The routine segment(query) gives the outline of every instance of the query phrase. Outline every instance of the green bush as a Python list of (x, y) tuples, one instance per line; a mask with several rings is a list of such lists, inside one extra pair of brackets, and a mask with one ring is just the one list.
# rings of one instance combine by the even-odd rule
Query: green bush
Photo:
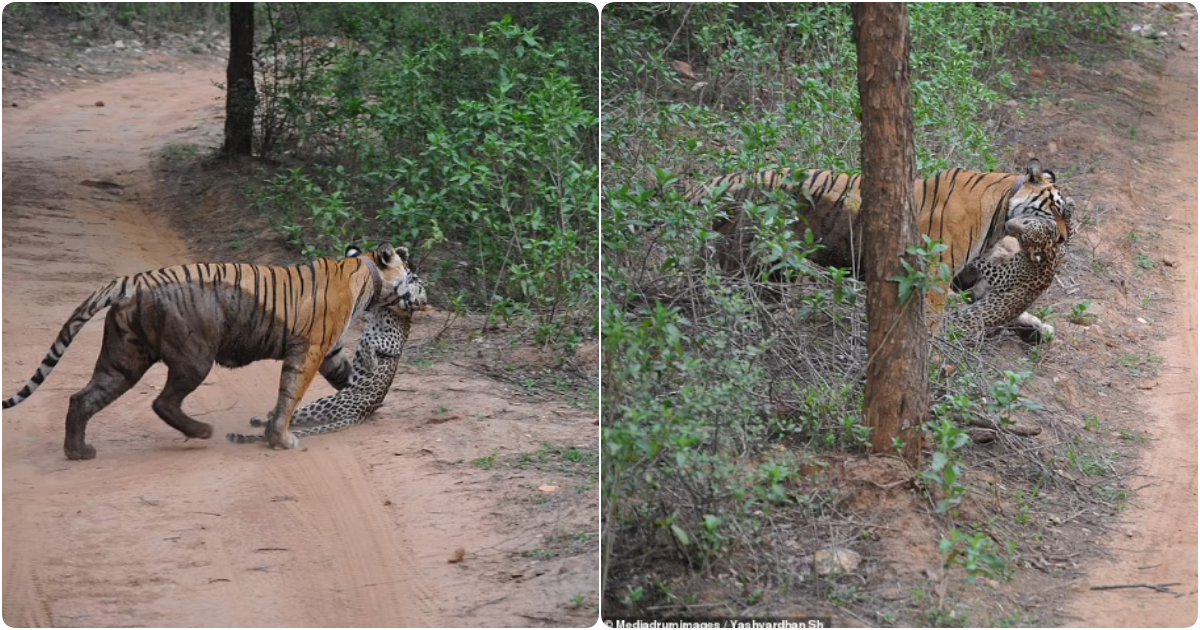
[[(263, 93), (258, 136), (260, 153), (298, 165), (277, 175), (258, 191), (259, 209), (278, 218), (282, 230), (296, 246), (313, 256), (339, 250), (347, 244), (386, 238), (413, 246), (418, 269), (437, 285), (443, 298), (490, 309), (497, 318), (523, 317), (538, 322), (547, 339), (581, 326), (594, 326), (597, 278), (598, 168), (595, 157), (598, 122), (595, 97), (582, 88), (577, 59), (586, 47), (576, 34), (550, 44), (508, 15), (472, 35), (427, 33), (406, 45), (379, 44), (404, 35), (397, 22), (380, 21), (364, 39), (370, 46), (320, 46), (306, 49), (289, 38), (294, 32), (281, 27), (260, 47)], [(358, 15), (341, 15), (352, 31), (363, 32), (370, 8), (357, 7)]]

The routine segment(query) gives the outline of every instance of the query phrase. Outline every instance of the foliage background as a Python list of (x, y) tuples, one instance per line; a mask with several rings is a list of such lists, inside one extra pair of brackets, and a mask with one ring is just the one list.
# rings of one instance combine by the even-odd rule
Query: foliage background
[(349, 243), (390, 239), (414, 249), (417, 267), (437, 288), (435, 301), (456, 308), (485, 308), (496, 317), (534, 322), (539, 340), (571, 338), (596, 325), (598, 186), (597, 11), (587, 4), (286, 4), (260, 6), (257, 153), (286, 167), (256, 193), (258, 211), (274, 216), (290, 240), (310, 256), (337, 252)]

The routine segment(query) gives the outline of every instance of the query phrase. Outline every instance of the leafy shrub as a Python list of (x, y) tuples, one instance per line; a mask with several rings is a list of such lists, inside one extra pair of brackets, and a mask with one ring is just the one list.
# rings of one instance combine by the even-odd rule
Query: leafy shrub
[(308, 46), (286, 25), (300, 20), (286, 11), (272, 18), (280, 24), (259, 49), (263, 95), (258, 136), (260, 153), (298, 165), (277, 175), (258, 192), (259, 208), (277, 217), (282, 230), (302, 251), (315, 255), (338, 250), (348, 243), (387, 238), (415, 246), (416, 266), (435, 283), (443, 297), (486, 308), (499, 318), (530, 317), (553, 337), (580, 325), (595, 325), (598, 203), (595, 196), (599, 177), (595, 156), (598, 127), (595, 98), (583, 90), (578, 58), (586, 42), (575, 35), (550, 44), (508, 15), (471, 35), (423, 33), (400, 46), (388, 40), (397, 36), (398, 22), (382, 20), (367, 34), (366, 19), (381, 9), (359, 8), (342, 19), (367, 41)]

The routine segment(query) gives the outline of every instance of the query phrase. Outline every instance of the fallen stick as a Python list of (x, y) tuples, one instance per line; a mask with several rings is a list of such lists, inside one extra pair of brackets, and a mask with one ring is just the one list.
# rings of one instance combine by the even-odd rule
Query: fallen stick
[(1168, 593), (1172, 592), (1169, 587), (1180, 585), (1182, 583), (1167, 583), (1156, 585), (1140, 583), (1136, 584), (1130, 584), (1099, 586), (1092, 586), (1089, 590), (1110, 590), (1134, 588), (1147, 588), (1159, 592)]

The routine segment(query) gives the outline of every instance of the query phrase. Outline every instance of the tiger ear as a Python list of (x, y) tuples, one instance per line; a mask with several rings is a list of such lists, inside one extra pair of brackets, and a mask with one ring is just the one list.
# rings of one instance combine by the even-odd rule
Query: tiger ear
[(409, 256), (409, 252), (408, 248), (404, 246), (396, 247), (396, 252), (403, 263), (408, 264)]
[(397, 253), (389, 243), (382, 243), (376, 250), (378, 260), (381, 264), (388, 265), (392, 264), (394, 259), (397, 258)]
[(1044, 170), (1037, 158), (1031, 159), (1026, 168), (1025, 173), (1028, 181), (1036, 181), (1046, 183), (1055, 183), (1055, 177), (1052, 171)]
[(355, 245), (351, 245), (347, 247), (345, 255), (346, 258), (357, 257), (363, 253), (359, 247)]

